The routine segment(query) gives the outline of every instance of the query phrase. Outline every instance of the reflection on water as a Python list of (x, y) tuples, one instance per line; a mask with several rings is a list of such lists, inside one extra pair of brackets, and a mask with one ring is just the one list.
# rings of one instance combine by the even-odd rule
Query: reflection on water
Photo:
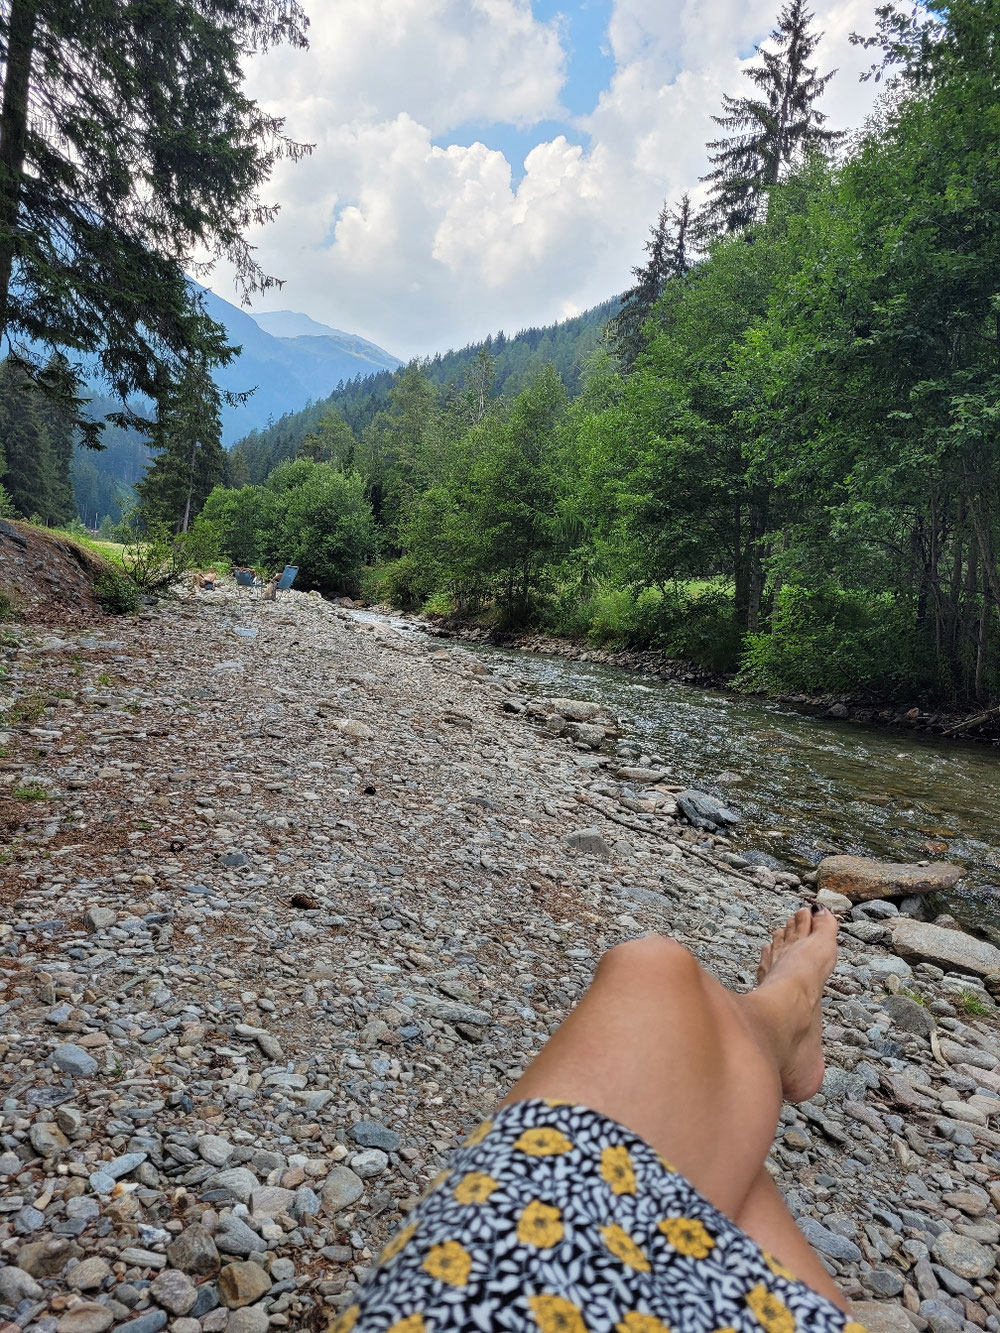
[(600, 700), (623, 720), (624, 737), (663, 759), (673, 778), (723, 798), (745, 817), (732, 838), (733, 846), (763, 849), (793, 867), (810, 868), (828, 853), (851, 853), (901, 861), (948, 858), (966, 866), (967, 878), (956, 894), (935, 905), (1000, 941), (1000, 752), (993, 748), (937, 738), (808, 718), (735, 695), (641, 678), (622, 670), (550, 657), (477, 647), (475, 651), (502, 661), (505, 670), (545, 694)]

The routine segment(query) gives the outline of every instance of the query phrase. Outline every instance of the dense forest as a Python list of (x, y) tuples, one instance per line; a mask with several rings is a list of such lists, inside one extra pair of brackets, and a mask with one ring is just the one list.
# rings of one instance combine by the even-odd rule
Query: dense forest
[[(551, 326), (525, 329), (508, 339), (502, 332), (481, 342), (418, 361), (419, 369), (440, 390), (444, 402), (460, 393), (483, 352), (491, 357), (491, 393), (511, 395), (523, 390), (541, 365), (553, 364), (572, 396), (578, 392), (589, 355), (601, 342), (607, 323), (618, 312), (618, 302), (612, 299), (578, 316)], [(234, 448), (233, 473), (256, 483), (263, 482), (274, 467), (298, 454), (304, 442), (331, 413), (343, 418), (356, 435), (361, 435), (379, 413), (389, 408), (390, 394), (404, 372), (397, 371), (356, 378), (340, 385), (332, 395), (297, 412), (285, 415), (266, 429), (250, 432)]]
[[(341, 388), (330, 398), (248, 437), (227, 457), (219, 447), (219, 394), (205, 368), (226, 354), (210, 340), (160, 395), (153, 464), (138, 488), (144, 521), (197, 535), (199, 547), (247, 564), (299, 563), (303, 582), (511, 628), (531, 625), (602, 641), (651, 645), (726, 672), (752, 687), (989, 705), (1000, 699), (1000, 159), (1000, 0), (942, 0), (914, 11), (883, 4), (857, 42), (868, 48), (884, 93), (867, 125), (850, 140), (826, 122), (820, 106), (831, 77), (813, 62), (819, 36), (803, 0), (788, 0), (748, 72), (751, 90), (724, 98), (706, 177), (659, 213), (633, 284), (620, 300), (567, 323), (477, 345)], [(65, 458), (64, 438), (48, 423), (52, 457)], [(8, 490), (20, 486), (8, 447)]]
[[(828, 690), (885, 697), (993, 701), (1000, 695), (1000, 456), (997, 427), (1000, 404), (1000, 165), (994, 133), (1000, 111), (1000, 5), (994, 0), (956, 0), (915, 14), (884, 6), (868, 44), (887, 91), (866, 129), (846, 147), (818, 110), (827, 79), (810, 64), (817, 37), (801, 0), (791, 0), (752, 74), (752, 95), (725, 99), (705, 207), (665, 208), (621, 310), (573, 383), (552, 363), (523, 383), (499, 385), (501, 345), (476, 348), (458, 381), (441, 375), (441, 364), (409, 366), (367, 402), (359, 385), (295, 423), (298, 459), (259, 483), (213, 492), (203, 512), (223, 548), (242, 560), (293, 552), (320, 586), (356, 589), (364, 577), (368, 594), (508, 626), (535, 624), (566, 633), (659, 645), (768, 689)], [(307, 561), (308, 490), (320, 494), (333, 476), (352, 488), (337, 556)]]

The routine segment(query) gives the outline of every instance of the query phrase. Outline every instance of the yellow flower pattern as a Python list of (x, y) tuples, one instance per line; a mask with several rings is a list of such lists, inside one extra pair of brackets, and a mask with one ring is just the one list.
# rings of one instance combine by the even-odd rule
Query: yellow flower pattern
[(414, 1222), (401, 1230), (387, 1243), (379, 1257), (378, 1263), (381, 1265), (389, 1262), (397, 1256), (405, 1247), (416, 1233), (420, 1222)]
[(567, 1299), (554, 1294), (543, 1294), (530, 1297), (528, 1302), (541, 1333), (588, 1333), (580, 1309)]
[(668, 1218), (658, 1223), (658, 1228), (672, 1247), (681, 1254), (697, 1259), (705, 1259), (714, 1247), (715, 1241), (699, 1220), (688, 1218)]
[(616, 1333), (671, 1333), (669, 1327), (654, 1316), (636, 1311), (632, 1311), (625, 1314), (622, 1320), (616, 1326)]
[(440, 1174), (386, 1247), (349, 1309), (329, 1312), (326, 1333), (453, 1333), (460, 1328), (503, 1327), (509, 1333), (676, 1333), (695, 1326), (722, 1333), (868, 1333), (826, 1299), (799, 1282), (778, 1258), (761, 1250), (696, 1192), (688, 1181), (632, 1132), (579, 1104), (551, 1099), (526, 1101), (504, 1106), (460, 1147), (450, 1170)]
[(478, 1172), (468, 1172), (454, 1189), (453, 1194), (457, 1202), (464, 1205), (477, 1204), (482, 1204), (488, 1201), (490, 1197), (499, 1187), (498, 1182), (492, 1177), (486, 1174)]
[(426, 1327), (423, 1316), (419, 1314), (414, 1314), (396, 1322), (388, 1329), (386, 1333), (426, 1333)]
[(328, 1326), (327, 1333), (349, 1333), (354, 1326), (360, 1312), (359, 1304), (353, 1304), (342, 1312), (339, 1317)]
[(493, 1121), (488, 1120), (481, 1123), (464, 1142), (463, 1147), (467, 1148), (477, 1146), (482, 1143), (493, 1128)]
[(564, 1154), (572, 1150), (573, 1145), (568, 1138), (557, 1129), (550, 1126), (540, 1126), (525, 1131), (514, 1142), (514, 1147), (529, 1156), (536, 1157)]
[(637, 1191), (635, 1170), (630, 1153), (624, 1146), (608, 1146), (603, 1149), (601, 1156), (601, 1175), (616, 1196), (625, 1195), (634, 1195)]
[(518, 1220), (517, 1235), (522, 1244), (529, 1245), (536, 1248), (550, 1248), (563, 1240), (564, 1232), (561, 1211), (557, 1208), (534, 1199), (522, 1212)]
[(795, 1333), (796, 1323), (795, 1317), (776, 1294), (770, 1291), (762, 1284), (758, 1284), (746, 1295), (745, 1299), (756, 1320), (767, 1333)]
[(472, 1257), (458, 1241), (448, 1241), (433, 1246), (425, 1258), (422, 1267), (431, 1276), (456, 1287), (465, 1287), (467, 1283), (472, 1264)]
[(645, 1253), (620, 1225), (612, 1224), (600, 1228), (600, 1235), (605, 1246), (612, 1254), (630, 1267), (642, 1272), (651, 1272), (651, 1265)]

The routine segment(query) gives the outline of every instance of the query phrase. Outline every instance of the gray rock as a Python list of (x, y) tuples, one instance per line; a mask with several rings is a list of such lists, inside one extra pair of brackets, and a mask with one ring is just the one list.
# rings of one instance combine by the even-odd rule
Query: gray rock
[(59, 1128), (53, 1124), (41, 1124), (35, 1123), (29, 1131), (29, 1140), (36, 1153), (41, 1157), (47, 1159), (57, 1155), (69, 1148), (69, 1141)]
[(572, 831), (565, 835), (564, 840), (568, 847), (585, 854), (600, 857), (604, 859), (611, 859), (613, 854), (610, 846), (601, 833), (599, 828), (591, 827)]
[(342, 1165), (335, 1165), (325, 1181), (321, 1192), (322, 1202), (328, 1212), (334, 1213), (355, 1203), (364, 1192), (364, 1184), (354, 1171)]
[(296, 1189), (290, 1211), (291, 1216), (298, 1221), (303, 1221), (318, 1215), (322, 1205), (320, 1198), (312, 1189), (304, 1185)]
[(260, 1305), (253, 1305), (232, 1311), (225, 1326), (226, 1333), (267, 1333), (270, 1325), (268, 1315)]
[(288, 1212), (295, 1198), (294, 1191), (278, 1187), (264, 1186), (254, 1190), (251, 1197), (251, 1210), (254, 1218), (273, 1218), (282, 1213)]
[[(167, 1254), (171, 1264), (178, 1270), (198, 1276), (210, 1276), (217, 1272), (220, 1266), (219, 1253), (215, 1242), (203, 1225), (195, 1223), (188, 1226), (181, 1232), (167, 1249)], [(251, 1249), (253, 1244), (254, 1233), (251, 1232)], [(220, 1226), (227, 1220), (223, 1219)]]
[(98, 1070), (98, 1063), (86, 1050), (72, 1043), (66, 1043), (55, 1048), (50, 1057), (50, 1062), (57, 1068), (73, 1077), (88, 1077), (94, 1075)]
[(908, 959), (933, 963), (946, 969), (954, 969), (975, 975), (986, 976), (1000, 971), (1000, 949), (994, 945), (961, 932), (910, 918), (900, 917), (891, 923), (894, 950), (897, 954)]
[(359, 1121), (349, 1129), (349, 1137), (355, 1142), (366, 1148), (377, 1148), (387, 1152), (397, 1151), (401, 1143), (400, 1135), (378, 1122), (370, 1121)]
[(95, 933), (113, 926), (117, 920), (117, 913), (111, 909), (94, 905), (84, 915), (85, 924), (89, 932)]
[(826, 1228), (815, 1219), (810, 1217), (803, 1217), (796, 1220), (799, 1228), (812, 1246), (822, 1254), (837, 1260), (855, 1263), (860, 1262), (863, 1257), (861, 1249), (852, 1241)]
[(903, 995), (891, 995), (880, 1001), (880, 1005), (890, 1016), (894, 1027), (905, 1032), (924, 1036), (928, 1036), (934, 1030), (935, 1024), (933, 1019), (926, 1007)]
[(195, 1304), (197, 1297), (197, 1289), (186, 1273), (174, 1268), (163, 1270), (150, 1285), (150, 1293), (155, 1301), (175, 1316), (185, 1315)]
[(237, 1216), (230, 1214), (220, 1218), (214, 1237), (216, 1248), (220, 1253), (245, 1257), (265, 1247), (262, 1238)]
[(114, 1312), (105, 1305), (94, 1302), (83, 1302), (75, 1306), (61, 1317), (57, 1326), (58, 1333), (102, 1333), (111, 1327), (115, 1319)]
[(902, 1306), (878, 1301), (851, 1301), (852, 1318), (866, 1328), (869, 1333), (915, 1333), (915, 1327)]
[(244, 1167), (236, 1167), (214, 1173), (205, 1183), (206, 1187), (212, 1189), (226, 1189), (238, 1202), (249, 1203), (253, 1190), (259, 1188), (260, 1183), (252, 1172)]
[(722, 802), (708, 794), (694, 789), (688, 789), (676, 794), (677, 805), (685, 819), (695, 827), (710, 832), (714, 832), (739, 823), (739, 816), (727, 808)]
[(899, 1295), (903, 1292), (904, 1281), (901, 1275), (893, 1269), (875, 1269), (862, 1275), (861, 1279), (863, 1286), (875, 1296), (888, 1299)]
[(986, 1277), (993, 1271), (996, 1261), (994, 1252), (971, 1238), (951, 1231), (944, 1231), (934, 1242), (931, 1248), (932, 1257), (945, 1268), (968, 1280)]
[(114, 1333), (159, 1333), (166, 1325), (168, 1317), (165, 1311), (161, 1309), (156, 1309), (143, 1314), (118, 1326)]
[(223, 1168), (232, 1156), (234, 1151), (234, 1145), (220, 1136), (211, 1134), (199, 1135), (197, 1146), (197, 1150), (202, 1159), (215, 1167)]
[(69, 1285), (74, 1289), (80, 1291), (99, 1290), (111, 1273), (110, 1267), (105, 1260), (99, 1257), (91, 1257), (82, 1261), (74, 1267), (69, 1276)]
[(101, 1172), (109, 1176), (116, 1181), (136, 1170), (147, 1158), (148, 1154), (144, 1152), (135, 1152), (121, 1155), (109, 1162), (101, 1162), (99, 1168)]
[(43, 1290), (30, 1274), (20, 1267), (4, 1266), (0, 1268), (0, 1302), (14, 1306), (23, 1300), (40, 1300), (43, 1295)]
[(389, 1165), (388, 1155), (380, 1149), (373, 1148), (351, 1156), (349, 1163), (350, 1169), (363, 1180), (370, 1179), (383, 1173)]
[(31, 1242), (22, 1246), (17, 1255), (17, 1266), (36, 1278), (47, 1278), (59, 1275), (69, 1260), (80, 1258), (81, 1251), (78, 1246), (65, 1239), (53, 1238), (54, 1239)]

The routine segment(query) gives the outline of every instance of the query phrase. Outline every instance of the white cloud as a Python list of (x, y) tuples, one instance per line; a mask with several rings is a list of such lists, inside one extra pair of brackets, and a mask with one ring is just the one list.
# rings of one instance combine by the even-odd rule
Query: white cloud
[[(579, 128), (589, 136), (584, 149), (561, 136), (539, 143), (525, 158), (523, 178), (514, 186), (511, 162), (481, 143), (436, 147), (433, 142), (468, 122), (532, 124), (547, 118), (567, 120), (558, 103), (567, 64), (560, 25), (535, 20), (528, 0), (341, 0), (314, 20), (310, 53), (273, 52), (252, 71), (251, 91), (286, 117), (289, 131), (318, 145), (304, 164), (282, 163), (268, 192), (283, 203), (279, 219), (255, 237), (263, 267), (288, 280), (279, 298), (268, 295), (261, 308), (283, 305), (372, 338), (403, 356), (446, 348), (486, 334), (563, 317), (623, 289), (661, 201), (693, 186), (705, 169), (705, 148), (724, 91), (741, 91), (741, 57), (772, 28), (778, 0), (615, 0), (609, 36), (616, 71)], [(816, 57), (822, 71), (841, 68), (823, 104), (833, 126), (856, 126), (867, 114), (875, 89), (857, 79), (868, 58), (849, 44), (850, 31), (870, 24), (870, 0), (816, 0), (817, 24), (827, 33)], [(231, 296), (220, 272), (216, 289)]]

